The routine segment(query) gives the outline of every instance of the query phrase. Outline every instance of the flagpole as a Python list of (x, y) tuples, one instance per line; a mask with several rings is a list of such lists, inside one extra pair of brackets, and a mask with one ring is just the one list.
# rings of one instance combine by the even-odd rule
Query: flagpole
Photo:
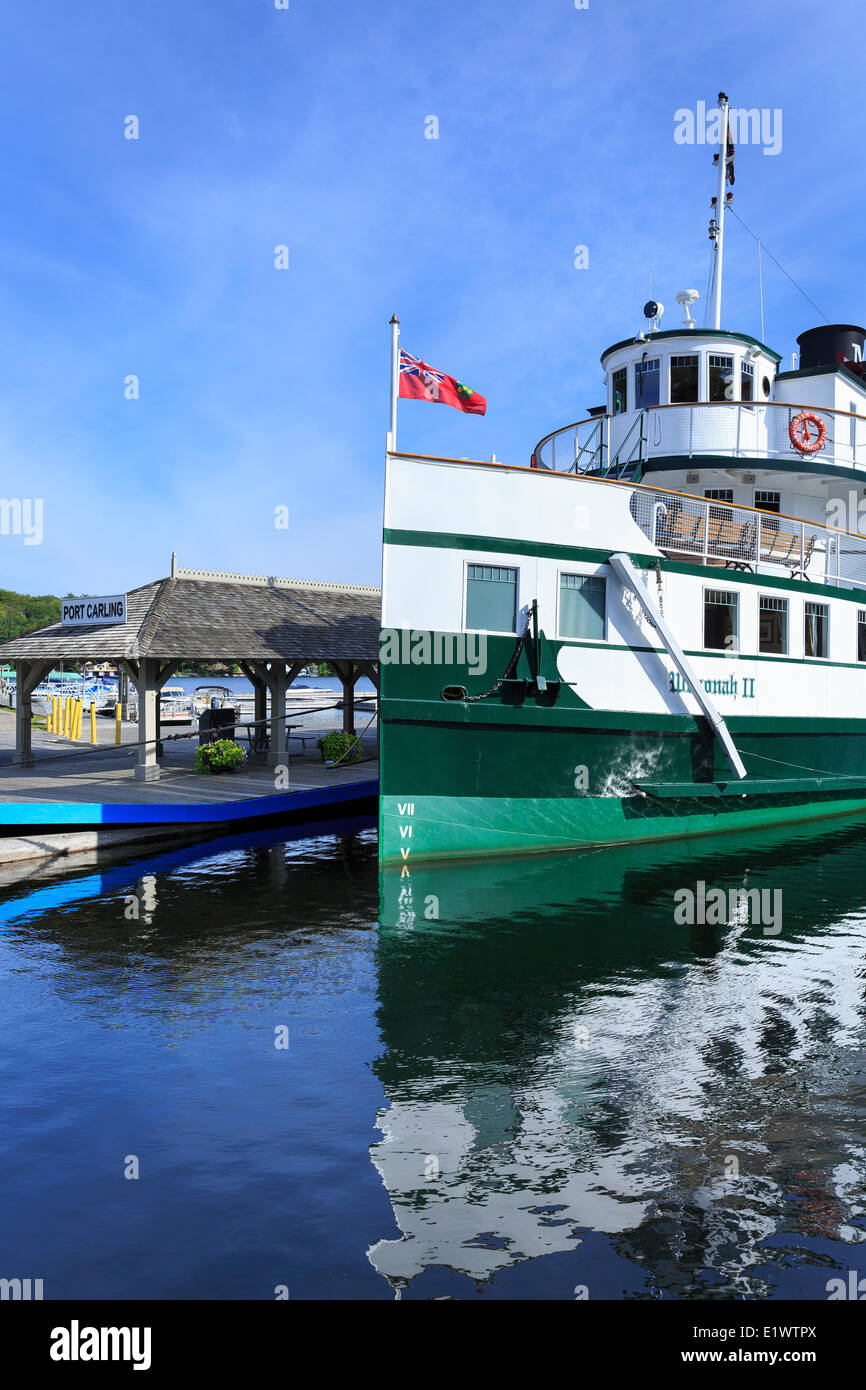
[(397, 442), (397, 405), (399, 394), (399, 319), (394, 314), (390, 320), (391, 330), (391, 374), (390, 397), (390, 422), (389, 447), (392, 452), (396, 452)]

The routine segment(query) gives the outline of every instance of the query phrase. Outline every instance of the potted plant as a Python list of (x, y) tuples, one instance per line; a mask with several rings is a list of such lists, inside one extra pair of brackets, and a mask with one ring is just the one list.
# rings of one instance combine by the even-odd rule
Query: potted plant
[(212, 742), (200, 745), (195, 753), (195, 772), (203, 774), (217, 774), (236, 771), (245, 761), (245, 752), (235, 741), (228, 739), (217, 739)]
[(342, 731), (337, 731), (325, 735), (317, 740), (317, 746), (321, 752), (323, 761), (327, 765), (361, 761), (360, 738)]

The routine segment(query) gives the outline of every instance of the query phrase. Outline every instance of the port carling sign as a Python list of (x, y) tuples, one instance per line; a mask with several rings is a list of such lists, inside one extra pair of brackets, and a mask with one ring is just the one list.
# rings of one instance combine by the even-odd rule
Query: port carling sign
[(66, 598), (62, 600), (61, 625), (65, 627), (125, 624), (127, 620), (126, 609), (127, 599), (125, 594), (106, 596), (88, 596), (77, 598)]

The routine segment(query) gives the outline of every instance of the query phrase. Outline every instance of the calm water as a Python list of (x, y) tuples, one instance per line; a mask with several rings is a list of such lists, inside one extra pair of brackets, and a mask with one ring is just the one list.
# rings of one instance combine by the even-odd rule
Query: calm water
[[(0, 1006), (4, 1025), (0, 1085), (0, 1276), (44, 1278), (46, 1297), (271, 1298), (282, 1283), (294, 1298), (572, 1298), (585, 1285), (591, 1298), (826, 1298), (826, 1280), (851, 1267), (866, 1271), (866, 971), (866, 825), (838, 822), (807, 832), (440, 867), (377, 876), (375, 831), (361, 823), (301, 841), (265, 833), (128, 863), (0, 883)], [(698, 883), (782, 890), (782, 930), (768, 933), (739, 907), (719, 926), (676, 924), (674, 892)], [(123, 1177), (133, 1155), (141, 1176)]]

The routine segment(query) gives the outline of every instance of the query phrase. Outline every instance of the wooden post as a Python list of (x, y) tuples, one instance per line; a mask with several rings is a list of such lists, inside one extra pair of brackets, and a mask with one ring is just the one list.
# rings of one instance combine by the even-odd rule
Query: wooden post
[(138, 757), (135, 773), (136, 780), (154, 781), (159, 779), (159, 768), (157, 756), (158, 722), (158, 705), (157, 662), (151, 658), (142, 658), (138, 664), (138, 674), (135, 682), (138, 694)]
[(267, 685), (271, 701), (270, 724), (270, 746), (268, 752), (268, 765), (273, 766), (288, 766), (288, 744), (286, 706), (286, 696), (289, 687), (306, 662), (298, 660), (290, 663), (287, 668), (285, 662), (266, 663), (257, 661), (240, 664), (251, 680), (254, 674)]
[(267, 715), (267, 709), (268, 687), (265, 679), (262, 675), (257, 663), (251, 663), (240, 661), (241, 668), (253, 686), (254, 697), (253, 720), (256, 724), (253, 734), (253, 743), (267, 732), (265, 722)]
[(31, 697), (35, 688), (51, 669), (50, 663), (40, 662), (18, 662), (16, 666), (16, 746), (12, 761), (23, 767), (32, 766), (34, 761), (32, 751), (32, 706)]
[(284, 662), (272, 666), (270, 683), (271, 697), (270, 745), (268, 752), (268, 765), (273, 766), (288, 766), (288, 749), (286, 709), (286, 697), (289, 681)]
[(341, 681), (343, 693), (343, 717), (342, 724), (343, 732), (351, 735), (355, 735), (354, 710), (354, 688), (360, 672), (355, 663), (348, 661), (337, 662), (332, 660), (329, 663), (337, 674)]

